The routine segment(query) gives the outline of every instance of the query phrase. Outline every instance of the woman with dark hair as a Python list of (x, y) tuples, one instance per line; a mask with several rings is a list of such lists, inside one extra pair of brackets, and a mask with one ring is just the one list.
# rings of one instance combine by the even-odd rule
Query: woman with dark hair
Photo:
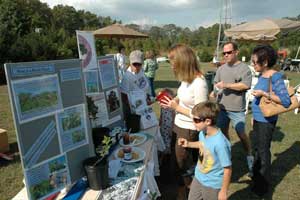
[[(259, 104), (262, 96), (267, 97), (271, 101), (281, 104), (285, 107), (288, 107), (291, 103), (289, 95), (283, 79), (283, 74), (273, 69), (277, 59), (276, 51), (270, 45), (260, 45), (255, 47), (252, 54), (252, 62), (256, 71), (261, 73), (252, 93), (254, 95), (254, 99), (252, 103), (253, 123), (253, 139), (252, 143), (254, 152), (253, 179), (253, 186), (252, 191), (258, 195), (262, 196), (267, 193), (270, 185), (271, 175), (271, 154), (270, 150), (272, 137), (278, 117), (277, 115), (265, 118), (260, 109)], [(272, 87), (272, 92), (269, 91), (270, 80)]]
[[(179, 186), (178, 191), (178, 195), (183, 195), (193, 179), (186, 175), (188, 170), (195, 171), (191, 168), (196, 164), (198, 154), (197, 150), (187, 149), (177, 144), (177, 138), (184, 138), (188, 141), (198, 141), (198, 132), (193, 124), (193, 120), (191, 113), (192, 108), (197, 104), (208, 100), (208, 91), (207, 84), (202, 72), (200, 71), (197, 59), (192, 49), (185, 45), (179, 44), (172, 47), (169, 51), (168, 55), (172, 69), (177, 80), (181, 82), (177, 92), (177, 97), (173, 98), (166, 97), (160, 104), (163, 108), (168, 108), (174, 110), (176, 113), (173, 131), (173, 135), (176, 135), (176, 144), (173, 138), (172, 145), (174, 144), (175, 148), (176, 159), (178, 167), (178, 182)], [(180, 197), (178, 199), (183, 198), (185, 197)]]

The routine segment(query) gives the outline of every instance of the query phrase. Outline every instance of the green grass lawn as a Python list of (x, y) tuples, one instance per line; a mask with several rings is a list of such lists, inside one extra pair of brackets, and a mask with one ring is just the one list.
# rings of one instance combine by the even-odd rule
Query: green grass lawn
[[(280, 199), (284, 200), (289, 199), (299, 199), (300, 193), (300, 124), (300, 114), (296, 115), (292, 112), (289, 112), (281, 115), (278, 122), (276, 131), (274, 134), (272, 145), (272, 183), (273, 193), (269, 195), (267, 199)], [(249, 188), (249, 181), (244, 177), (247, 172), (244, 150), (243, 152), (242, 146), (234, 132), (231, 129), (230, 134), (232, 143), (233, 165), (233, 175), (230, 187), (230, 199), (239, 200), (256, 199), (251, 194)], [(1, 176), (0, 181), (0, 199), (3, 200), (10, 199), (20, 191), (23, 186), (22, 180), (23, 176), (20, 160), (17, 156), (14, 161), (4, 165), (0, 165), (0, 172)], [(0, 86), (0, 128), (8, 130), (9, 141), (12, 146), (15, 146), (16, 138), (7, 90), (7, 86)], [(156, 92), (166, 87), (176, 90), (179, 84), (175, 79), (172, 71), (167, 63), (164, 63), (160, 65), (155, 82)], [(290, 85), (296, 85), (300, 83), (300, 74), (288, 72), (286, 74), (290, 80)], [(204, 73), (211, 70), (215, 70), (209, 63), (201, 63), (201, 67)], [(250, 118), (251, 120), (251, 110), (247, 117), (247, 131), (251, 132)], [(159, 106), (154, 103), (154, 109), (159, 117)]]

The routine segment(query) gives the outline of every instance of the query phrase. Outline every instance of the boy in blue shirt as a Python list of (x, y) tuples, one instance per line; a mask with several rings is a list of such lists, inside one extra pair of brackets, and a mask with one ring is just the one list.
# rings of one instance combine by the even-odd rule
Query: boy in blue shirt
[(199, 136), (199, 141), (195, 142), (190, 142), (183, 138), (178, 138), (178, 144), (183, 147), (190, 148), (199, 148), (199, 155), (197, 165), (195, 168), (195, 176), (191, 185), (188, 200), (224, 200), (228, 198), (227, 194), (230, 182), (232, 170), (231, 167), (231, 146), (228, 140), (221, 131), (221, 130), (216, 127), (216, 120), (219, 112), (219, 108), (217, 104), (212, 102), (207, 101), (207, 102), (200, 103), (194, 106), (192, 113), (194, 124), (197, 130), (200, 131)]

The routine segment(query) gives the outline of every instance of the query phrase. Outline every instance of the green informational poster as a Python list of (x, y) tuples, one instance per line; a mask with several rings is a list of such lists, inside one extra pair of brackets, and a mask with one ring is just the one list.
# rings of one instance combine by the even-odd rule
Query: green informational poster
[(88, 119), (88, 114), (81, 63), (80, 59), (73, 59), (70, 60), (18, 63), (13, 63), (5, 64), (6, 76), (8, 82), (9, 94), (15, 125), (27, 191), (30, 199), (39, 199), (44, 198), (59, 191), (73, 182), (84, 176), (82, 164), (83, 160), (93, 155), (93, 147), (91, 138), (90, 123)]

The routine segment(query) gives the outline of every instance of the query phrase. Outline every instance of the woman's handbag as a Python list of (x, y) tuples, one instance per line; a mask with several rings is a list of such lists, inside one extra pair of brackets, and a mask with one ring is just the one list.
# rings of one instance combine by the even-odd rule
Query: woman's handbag
[[(291, 103), (289, 107), (287, 108), (286, 108), (282, 105), (275, 102), (263, 96), (261, 98), (259, 106), (262, 112), (265, 117), (270, 117), (276, 115), (293, 110), (299, 107), (300, 105), (298, 101), (296, 96), (295, 95), (294, 96), (295, 92), (294, 88), (290, 87), (288, 89), (288, 93), (290, 97)], [(270, 77), (269, 80), (269, 92), (272, 93), (272, 77)]]

